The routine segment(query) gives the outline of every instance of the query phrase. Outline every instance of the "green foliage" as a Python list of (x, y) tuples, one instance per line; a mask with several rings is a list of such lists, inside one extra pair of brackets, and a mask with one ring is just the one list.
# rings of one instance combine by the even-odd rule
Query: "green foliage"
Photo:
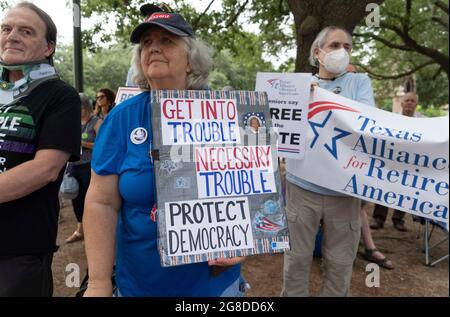
[[(440, 23), (446, 19), (448, 24), (448, 15), (434, 5), (435, 1), (425, 0), (417, 0), (411, 1), (411, 9), (409, 15), (406, 5), (408, 1), (386, 0), (380, 8), (381, 20), (381, 28), (361, 26), (355, 33), (362, 33), (367, 36), (357, 38), (355, 60), (367, 68), (373, 78), (374, 90), (378, 105), (385, 109), (391, 107), (391, 101), (395, 88), (403, 84), (406, 77), (400, 77), (396, 79), (387, 79), (390, 77), (410, 72), (415, 74), (417, 83), (417, 92), (424, 108), (440, 107), (448, 104), (448, 75), (443, 67), (434, 61), (432, 57), (419, 53), (417, 49), (403, 50), (393, 48), (393, 46), (406, 47), (405, 43), (392, 27), (407, 31), (408, 35), (421, 47), (439, 52), (448, 58), (448, 28)], [(368, 42), (371, 38), (382, 39), (388, 42), (372, 41)]]
[[(93, 26), (88, 30), (83, 30), (83, 46), (87, 48), (90, 52), (94, 52), (108, 44), (110, 45), (114, 40), (120, 43), (127, 43), (133, 27), (139, 23), (142, 19), (139, 12), (138, 8), (147, 1), (108, 0), (107, 0), (81, 0), (81, 9), (83, 18), (92, 18)], [(110, 31), (113, 26), (116, 30), (114, 32)]]
[[(84, 91), (89, 97), (93, 98), (97, 90), (103, 88), (109, 88), (116, 92), (118, 88), (125, 85), (126, 77), (130, 65), (131, 57), (130, 49), (123, 48), (123, 45), (116, 45), (109, 48), (100, 49), (94, 54), (85, 51), (83, 55), (84, 73)], [(59, 49), (55, 56), (55, 67), (63, 80), (70, 84), (74, 85), (73, 62), (73, 47), (66, 46)]]
[[(229, 85), (237, 89), (253, 89), (256, 71), (273, 71), (292, 72), (295, 68), (295, 59), (291, 58), (277, 69), (265, 57), (270, 56), (272, 61), (287, 50), (296, 47), (295, 28), (291, 12), (286, 0), (267, 1), (263, 0), (201, 0), (202, 6), (194, 6), (192, 0), (163, 0), (180, 13), (191, 23), (198, 36), (215, 49), (214, 69), (210, 77), (210, 87), (217, 89)], [(356, 38), (355, 53), (355, 60), (375, 74), (386, 76), (398, 75), (415, 69), (424, 64), (430, 63), (415, 72), (417, 80), (417, 91), (424, 109), (436, 109), (448, 103), (448, 75), (437, 63), (431, 64), (431, 58), (419, 53), (415, 50), (405, 51), (394, 49), (379, 41), (373, 41), (374, 37), (382, 38), (395, 45), (402, 46), (404, 42), (389, 26), (407, 29), (408, 33), (420, 46), (433, 49), (448, 57), (448, 15), (434, 4), (441, 1), (448, 6), (448, 1), (436, 0), (386, 0), (381, 7), (381, 27), (370, 27), (362, 26), (356, 29), (355, 33), (365, 33), (365, 37)], [(142, 19), (138, 8), (148, 0), (81, 0), (82, 18), (97, 22), (89, 29), (83, 31), (83, 42), (85, 49), (85, 80), (86, 90), (94, 91), (100, 86), (109, 86), (113, 88), (123, 85), (130, 58), (127, 50), (131, 31)], [(395, 88), (404, 83), (404, 78), (392, 79), (375, 79), (381, 77), (373, 76), (373, 83), (377, 104), (385, 109), (390, 109)], [(58, 55), (61, 60), (58, 65), (69, 82), (72, 82), (71, 52), (66, 48), (66, 56)], [(317, 4), (314, 0), (298, 0), (305, 9)], [(212, 2), (221, 4), (221, 10), (206, 9)], [(317, 13), (321, 18), (332, 13), (323, 10)], [(351, 11), (352, 0), (345, 3)], [(407, 3), (411, 3), (410, 14), (407, 10)], [(0, 6), (8, 1), (0, 0)], [(301, 24), (301, 18), (297, 17), (297, 23)], [(447, 22), (447, 28), (443, 27)]]
[(439, 108), (432, 106), (425, 107), (419, 104), (417, 107), (417, 111), (423, 114), (427, 117), (435, 117), (448, 116), (448, 107), (444, 108), (439, 107)]
[[(243, 16), (236, 17), (245, 1), (229, 0), (222, 2), (223, 8), (220, 12), (209, 10), (206, 15), (194, 9), (188, 0), (176, 0), (174, 1), (166, 1), (174, 10), (181, 13), (192, 25), (198, 37), (213, 47), (215, 54), (214, 70), (209, 78), (211, 87), (219, 89), (224, 86), (228, 85), (238, 89), (255, 89), (256, 71), (274, 71), (272, 64), (263, 58), (264, 54), (273, 54), (286, 48), (286, 45), (292, 45), (293, 41), (292, 35), (287, 35), (280, 31), (277, 23), (286, 23), (287, 4), (283, 1), (268, 5), (266, 1), (250, 1), (246, 7), (246, 12), (253, 9), (261, 12), (246, 19), (251, 23), (261, 23), (264, 31), (261, 36), (244, 30)], [(125, 5), (120, 1), (106, 0), (108, 1), (91, 0), (82, 2), (83, 17), (101, 16), (100, 21), (92, 28), (84, 32), (83, 37), (84, 44), (91, 52), (95, 52), (102, 46), (109, 43), (113, 37), (120, 42), (127, 43), (132, 30), (142, 19), (139, 12), (138, 8), (148, 1), (126, 1)], [(117, 28), (114, 34), (108, 31), (106, 22), (116, 23)], [(211, 1), (205, 1), (204, 10)]]
[(241, 57), (237, 58), (232, 56), (231, 52), (227, 50), (223, 50), (217, 54), (214, 60), (214, 69), (210, 77), (210, 87), (213, 89), (220, 89), (226, 86), (231, 86), (237, 90), (254, 90), (255, 88), (256, 73), (259, 71), (274, 71), (273, 66), (269, 63), (259, 60), (250, 58), (246, 60)]
[(0, 10), (3, 12), (8, 6), (8, 4), (6, 0), (0, 0)]

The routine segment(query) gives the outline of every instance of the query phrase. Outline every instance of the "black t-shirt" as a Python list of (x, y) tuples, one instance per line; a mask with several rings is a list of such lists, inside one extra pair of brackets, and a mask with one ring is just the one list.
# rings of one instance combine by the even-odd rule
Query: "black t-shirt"
[[(71, 161), (79, 160), (81, 137), (80, 120), (80, 99), (76, 90), (58, 79), (52, 79), (41, 84), (37, 87), (26, 97), (10, 106), (0, 106), (0, 173), (5, 172), (27, 161), (33, 160), (37, 151), (47, 149), (54, 149), (63, 151), (71, 154)], [(0, 204), (0, 255), (21, 255), (42, 254), (56, 251), (56, 242), (59, 207), (58, 194), (64, 171), (63, 167), (57, 180), (48, 184), (42, 188), (23, 198)]]

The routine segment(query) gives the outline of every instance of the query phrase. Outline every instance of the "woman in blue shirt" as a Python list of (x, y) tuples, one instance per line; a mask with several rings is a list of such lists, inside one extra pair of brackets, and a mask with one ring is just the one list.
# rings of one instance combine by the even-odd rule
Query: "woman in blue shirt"
[[(116, 106), (107, 116), (100, 129), (97, 139), (92, 161), (92, 178), (86, 201), (86, 210), (84, 220), (86, 248), (90, 278), (85, 296), (112, 296), (111, 275), (114, 261), (116, 265), (116, 279), (119, 296), (207, 296), (238, 295), (239, 291), (241, 258), (224, 259), (203, 263), (166, 268), (161, 268), (157, 245), (157, 224), (152, 220), (151, 211), (156, 199), (154, 191), (154, 168), (148, 154), (152, 144), (152, 133), (150, 89), (204, 89), (212, 63), (211, 53), (207, 47), (195, 38), (193, 30), (181, 15), (175, 13), (158, 12), (148, 15), (144, 22), (136, 27), (131, 36), (131, 42), (137, 44), (134, 57), (135, 69), (134, 80), (145, 92)], [(230, 267), (219, 274), (213, 274), (213, 267)]]

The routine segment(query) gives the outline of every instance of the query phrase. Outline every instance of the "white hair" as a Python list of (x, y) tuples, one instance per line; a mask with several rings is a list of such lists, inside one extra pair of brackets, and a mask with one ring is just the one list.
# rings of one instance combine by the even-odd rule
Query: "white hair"
[[(204, 89), (207, 85), (208, 77), (213, 65), (212, 50), (208, 45), (201, 40), (189, 37), (180, 37), (185, 44), (185, 48), (191, 71), (187, 76), (187, 90), (193, 90)], [(134, 73), (131, 80), (139, 87), (145, 90), (149, 90), (150, 88), (149, 84), (144, 74), (141, 64), (141, 52), (142, 50), (140, 44), (133, 46), (132, 61), (132, 66), (134, 70)]]
[(325, 44), (327, 40), (328, 34), (333, 31), (340, 30), (346, 33), (348, 37), (350, 43), (352, 46), (352, 37), (350, 33), (345, 29), (341, 27), (335, 26), (328, 26), (319, 32), (311, 46), (310, 53), (309, 61), (312, 66), (318, 67), (318, 62), (314, 55), (314, 52), (316, 48), (322, 48)]
[(89, 97), (88, 97), (83, 93), (79, 93), (79, 95), (81, 103), (81, 107), (87, 110), (92, 111), (93, 111), (93, 108), (91, 103)]

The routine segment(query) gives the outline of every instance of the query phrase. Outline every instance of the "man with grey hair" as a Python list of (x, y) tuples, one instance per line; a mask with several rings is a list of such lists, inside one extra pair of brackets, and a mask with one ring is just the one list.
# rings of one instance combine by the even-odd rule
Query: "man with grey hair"
[(0, 26), (0, 195), (0, 297), (31, 297), (52, 296), (53, 284), (51, 266), (53, 254), (57, 249), (56, 242), (59, 207), (58, 194), (66, 163), (69, 159), (77, 160), (80, 152), (80, 100), (75, 90), (60, 80), (51, 64), (56, 44), (56, 28), (49, 15), (33, 4), (26, 2), (22, 2), (8, 10)]
[[(290, 234), (291, 250), (285, 253), (284, 262), (284, 275), (282, 296), (309, 296), (309, 290), (310, 272), (316, 235), (321, 221), (323, 222), (323, 232), (324, 236), (322, 249), (324, 278), (320, 296), (348, 296), (352, 274), (353, 264), (356, 257), (360, 235), (360, 218), (361, 200), (319, 186), (302, 179), (300, 163), (296, 160), (287, 160), (286, 189), (286, 210)], [(310, 61), (312, 65), (318, 67), (319, 72), (314, 77), (314, 84), (323, 88), (350, 99), (373, 106), (375, 104), (370, 80), (366, 74), (347, 72), (352, 46), (352, 38), (348, 31), (339, 27), (332, 26), (324, 29), (318, 34), (312, 45)]]
[[(418, 95), (414, 92), (408, 92), (402, 97), (401, 104), (402, 110), (401, 114), (410, 117), (425, 117), (420, 113), (416, 111), (418, 100)], [(377, 230), (384, 227), (384, 224), (388, 214), (388, 207), (380, 205), (376, 204), (373, 214), (373, 221), (370, 226), (371, 229)], [(405, 213), (399, 210), (393, 210), (392, 220), (394, 228), (401, 232), (405, 232), (408, 230), (406, 226), (404, 221)]]

